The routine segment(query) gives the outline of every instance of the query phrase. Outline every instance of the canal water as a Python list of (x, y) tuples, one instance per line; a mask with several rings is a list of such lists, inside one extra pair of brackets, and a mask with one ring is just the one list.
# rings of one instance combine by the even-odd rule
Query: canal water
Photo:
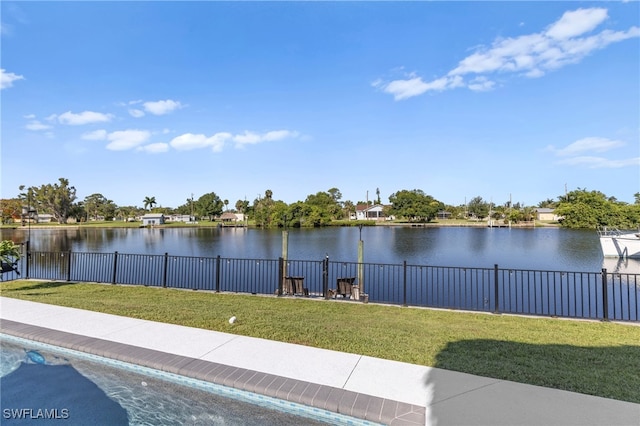
[[(597, 232), (590, 230), (573, 230), (554, 228), (539, 228), (423, 227), (365, 226), (361, 231), (356, 227), (331, 227), (316, 229), (288, 229), (288, 258), (294, 260), (320, 260), (326, 256), (335, 261), (356, 262), (358, 242), (360, 238), (364, 241), (364, 262), (394, 264), (405, 262), (418, 265), (492, 268), (495, 263), (502, 268), (587, 272), (597, 272), (604, 268), (611, 272), (640, 273), (640, 261), (636, 259), (622, 260), (602, 257)], [(266, 230), (246, 228), (111, 228), (80, 228), (58, 229), (0, 229), (0, 239), (10, 239), (17, 243), (25, 242), (30, 237), (32, 251), (113, 252), (132, 254), (168, 254), (172, 255), (253, 259), (276, 259), (282, 255), (283, 230)]]

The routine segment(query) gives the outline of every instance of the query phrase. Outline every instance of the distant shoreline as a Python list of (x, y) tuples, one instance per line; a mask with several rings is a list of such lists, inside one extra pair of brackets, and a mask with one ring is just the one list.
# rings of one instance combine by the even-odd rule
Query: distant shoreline
[[(381, 226), (394, 227), (417, 228), (459, 227), (490, 228), (515, 228), (524, 229), (547, 228), (560, 228), (560, 225), (556, 223), (517, 223), (509, 225), (501, 223), (490, 226), (486, 221), (472, 222), (456, 222), (452, 223), (442, 222), (413, 223), (407, 222), (385, 222), (379, 221), (367, 226)], [(105, 224), (98, 224), (85, 225), (71, 224), (40, 225), (24, 226), (16, 226), (2, 225), (0, 229), (25, 230), (23, 231), (45, 229), (88, 229), (92, 228), (105, 229), (137, 229), (146, 228), (143, 226), (123, 226), (120, 224)], [(218, 227), (215, 225), (204, 226), (202, 225), (189, 225), (189, 226), (169, 224), (153, 226), (153, 229), (174, 229), (213, 228)], [(328, 225), (325, 227), (341, 227), (358, 226), (341, 223), (343, 224)], [(248, 226), (248, 228), (259, 229), (259, 227), (253, 226)], [(236, 228), (232, 226), (221, 226), (227, 228)]]

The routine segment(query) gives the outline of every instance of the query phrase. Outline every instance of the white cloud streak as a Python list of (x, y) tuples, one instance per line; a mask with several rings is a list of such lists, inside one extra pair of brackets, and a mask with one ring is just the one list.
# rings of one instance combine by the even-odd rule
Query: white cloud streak
[(6, 72), (5, 69), (0, 69), (0, 90), (3, 90), (12, 87), (14, 82), (19, 80), (23, 80), (25, 78), (21, 75), (18, 75), (14, 73), (10, 72)]
[(85, 133), (80, 137), (84, 140), (106, 140), (107, 138), (107, 131), (103, 129), (99, 129), (101, 130), (97, 130), (90, 132)]
[(170, 141), (169, 145), (175, 149), (180, 151), (198, 149), (210, 147), (214, 152), (218, 152), (222, 150), (226, 141), (232, 138), (231, 133), (220, 132), (222, 133), (217, 133), (210, 137), (208, 137), (202, 134), (198, 134), (186, 133), (175, 138)]
[[(59, 123), (67, 125), (83, 125), (87, 124), (104, 122), (108, 122), (114, 117), (110, 114), (106, 114), (97, 112), (90, 111), (86, 111), (79, 113), (72, 113), (70, 110), (64, 113), (57, 116)], [(51, 118), (55, 118), (56, 115), (48, 117)]]
[(52, 128), (52, 126), (45, 124), (44, 124), (37, 120), (32, 120), (24, 127), (27, 129), (33, 131), (37, 131), (46, 130)]
[(586, 137), (570, 144), (564, 148), (560, 149), (556, 149), (552, 145), (548, 148), (560, 156), (570, 156), (586, 152), (592, 152), (601, 153), (626, 145), (625, 143), (621, 141), (598, 137)]
[(180, 102), (172, 100), (159, 100), (161, 101), (149, 102), (144, 102), (143, 105), (145, 111), (154, 115), (164, 115), (172, 112), (178, 109), (183, 108), (183, 106)]
[(276, 141), (292, 138), (296, 138), (300, 135), (297, 131), (282, 130), (281, 130), (267, 132), (262, 134), (246, 131), (242, 134), (233, 136), (233, 140), (235, 143), (236, 148), (241, 148), (247, 145), (258, 144), (258, 143)]
[[(278, 130), (261, 133), (257, 133), (249, 131), (236, 135), (226, 132), (218, 132), (209, 137), (203, 134), (185, 133), (174, 138), (168, 143), (147, 143), (151, 138), (153, 133), (146, 130), (123, 130), (109, 133), (103, 129), (83, 133), (80, 139), (93, 141), (97, 140), (108, 141), (107, 150), (121, 151), (133, 149), (144, 152), (153, 153), (167, 152), (171, 148), (180, 151), (187, 151), (206, 148), (210, 148), (213, 152), (221, 152), (228, 141), (234, 143), (236, 148), (242, 148), (249, 145), (297, 138), (301, 135), (297, 131), (285, 130)], [(165, 129), (162, 133), (166, 134), (169, 130)]]
[(490, 80), (485, 77), (481, 76), (474, 79), (469, 83), (467, 87), (471, 90), (480, 92), (485, 91), (489, 91), (493, 89), (495, 85), (495, 82)]
[(287, 139), (294, 139), (300, 136), (299, 132), (288, 130), (277, 130), (263, 133), (258, 133), (250, 131), (246, 131), (243, 133), (234, 135), (227, 132), (220, 132), (210, 136), (199, 134), (186, 133), (176, 137), (170, 141), (169, 145), (174, 149), (182, 151), (206, 148), (210, 148), (215, 152), (221, 152), (228, 141), (233, 142), (236, 148), (243, 148), (249, 145), (253, 145), (266, 142), (272, 142)]
[(167, 152), (169, 149), (169, 144), (165, 143), (154, 143), (142, 146), (136, 148), (137, 151), (142, 151), (153, 154)]
[[(489, 46), (481, 46), (473, 53), (460, 61), (457, 66), (445, 75), (430, 82), (425, 82), (422, 78), (412, 74), (402, 79), (385, 82), (379, 80), (371, 84), (386, 93), (392, 94), (395, 100), (403, 100), (432, 91), (442, 91), (464, 86), (475, 91), (491, 90), (494, 86), (487, 76), (495, 73), (519, 75), (530, 78), (537, 78), (567, 65), (577, 63), (596, 50), (602, 49), (613, 43), (640, 36), (640, 27), (634, 26), (625, 31), (604, 30), (599, 33), (588, 35), (608, 18), (607, 8), (588, 8), (565, 12), (562, 17), (541, 32), (509, 38), (498, 38)], [(467, 83), (462, 79), (467, 76), (472, 76), (471, 81)]]
[(145, 115), (144, 111), (137, 109), (129, 109), (129, 111), (128, 111), (131, 116), (135, 118), (139, 118), (145, 116)]
[(563, 148), (559, 149), (551, 145), (547, 147), (547, 150), (553, 152), (556, 156), (565, 157), (555, 164), (574, 166), (581, 166), (593, 169), (600, 168), (620, 168), (640, 165), (640, 157), (635, 157), (618, 160), (609, 159), (601, 156), (587, 155), (591, 153), (602, 153), (625, 146), (626, 142), (598, 137), (588, 137), (576, 141)]
[(128, 150), (139, 146), (147, 142), (151, 135), (149, 131), (139, 130), (126, 130), (122, 131), (116, 131), (108, 134), (106, 138), (110, 142), (106, 147), (107, 149), (117, 151)]
[(429, 91), (442, 91), (463, 86), (463, 79), (458, 76), (447, 76), (428, 82), (424, 82), (422, 78), (414, 76), (407, 80), (396, 80), (385, 84), (379, 81), (373, 84), (374, 86), (381, 87), (383, 91), (393, 95), (395, 100), (401, 100), (420, 95)]
[(593, 8), (589, 9), (579, 9), (575, 11), (569, 11), (564, 13), (562, 17), (547, 29), (546, 35), (555, 39), (567, 39), (573, 37), (592, 31), (601, 23), (607, 19), (607, 10), (600, 8)]

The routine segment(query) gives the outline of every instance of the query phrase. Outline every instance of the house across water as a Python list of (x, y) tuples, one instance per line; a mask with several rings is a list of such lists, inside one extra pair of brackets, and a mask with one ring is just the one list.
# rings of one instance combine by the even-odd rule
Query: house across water
[(164, 214), (160, 213), (149, 213), (142, 216), (142, 226), (152, 226), (161, 225), (165, 223), (165, 218)]

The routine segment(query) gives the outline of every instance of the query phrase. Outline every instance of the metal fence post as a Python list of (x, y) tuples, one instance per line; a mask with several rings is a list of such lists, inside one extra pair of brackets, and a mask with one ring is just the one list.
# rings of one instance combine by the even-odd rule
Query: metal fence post
[(277, 280), (278, 284), (277, 291), (277, 296), (281, 296), (283, 295), (283, 291), (284, 269), (284, 259), (283, 257), (279, 257), (278, 262), (279, 267), (278, 268), (278, 275)]
[(215, 290), (218, 294), (220, 291), (220, 278), (221, 270), (220, 272), (221, 266), (221, 256), (217, 254), (216, 260), (216, 264), (215, 285)]
[(403, 306), (407, 307), (407, 262), (405, 259), (403, 262)]
[(327, 255), (323, 261), (323, 295), (325, 299), (329, 299), (328, 283), (329, 267), (329, 256)]
[(494, 313), (499, 313), (499, 273), (498, 264), (494, 264), (494, 290), (495, 302)]
[(71, 251), (68, 251), (67, 254), (68, 258), (67, 259), (67, 281), (71, 281)]
[(164, 257), (163, 274), (162, 287), (165, 288), (166, 288), (167, 279), (168, 261), (168, 254), (169, 253), (165, 252)]
[(608, 300), (607, 277), (607, 269), (603, 268), (601, 272), (602, 282), (602, 290), (603, 312), (603, 319), (604, 321), (608, 321), (609, 316), (608, 309)]
[(30, 242), (28, 239), (26, 242), (26, 279), (29, 279), (30, 275), (30, 270), (29, 272), (31, 255), (30, 246)]
[(112, 284), (116, 284), (117, 270), (117, 263), (118, 253), (116, 250), (114, 253), (114, 257), (112, 279)]

